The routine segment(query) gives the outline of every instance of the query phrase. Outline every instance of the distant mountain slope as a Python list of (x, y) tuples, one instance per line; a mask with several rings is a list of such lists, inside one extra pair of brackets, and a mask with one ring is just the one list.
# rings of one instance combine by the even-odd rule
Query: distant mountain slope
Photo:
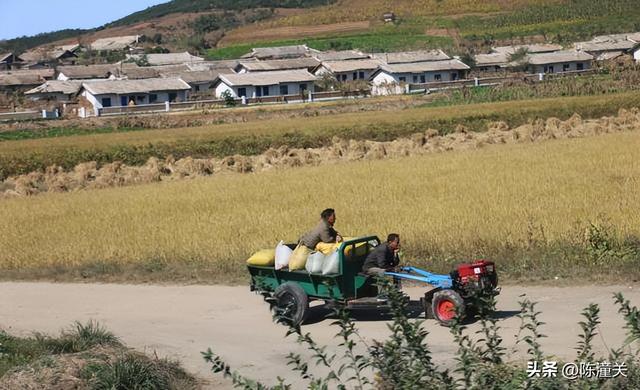
[(128, 25), (164, 16), (173, 13), (180, 13), (203, 12), (218, 10), (232, 10), (236, 11), (257, 8), (305, 8), (331, 4), (335, 0), (175, 0), (165, 3), (150, 7), (142, 11), (137, 12), (108, 24), (105, 27)]
[(114, 27), (121, 27), (149, 21), (173, 14), (180, 14), (219, 11), (239, 11), (264, 8), (306, 8), (331, 4), (336, 0), (172, 0), (132, 14), (103, 26), (92, 29), (68, 29), (38, 34), (34, 36), (26, 36), (0, 41), (0, 52), (22, 52), (31, 48), (88, 34)]

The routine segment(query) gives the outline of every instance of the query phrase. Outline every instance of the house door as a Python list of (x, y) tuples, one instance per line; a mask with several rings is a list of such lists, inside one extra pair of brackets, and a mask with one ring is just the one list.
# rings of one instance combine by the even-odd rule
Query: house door
[(121, 96), (120, 99), (121, 106), (127, 106), (128, 104), (128, 96)]

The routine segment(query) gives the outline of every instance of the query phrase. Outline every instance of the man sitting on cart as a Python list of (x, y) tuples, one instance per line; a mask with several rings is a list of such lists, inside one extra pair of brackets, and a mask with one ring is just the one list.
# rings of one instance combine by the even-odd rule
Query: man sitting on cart
[(300, 242), (302, 244), (312, 251), (315, 250), (319, 243), (332, 243), (341, 242), (342, 238), (338, 232), (333, 227), (336, 220), (335, 210), (330, 208), (329, 208), (322, 211), (321, 215), (321, 219), (317, 226), (312, 230), (306, 233), (301, 237)]
[(363, 272), (368, 275), (377, 276), (383, 276), (385, 272), (393, 271), (399, 263), (398, 253), (400, 248), (400, 236), (394, 232), (388, 235), (386, 242), (379, 245), (370, 252), (366, 258), (363, 267)]

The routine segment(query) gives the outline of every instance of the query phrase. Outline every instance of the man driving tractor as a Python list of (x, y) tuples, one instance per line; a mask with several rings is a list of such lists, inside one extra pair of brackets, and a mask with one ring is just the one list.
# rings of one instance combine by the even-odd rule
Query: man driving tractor
[(386, 242), (379, 245), (370, 252), (366, 258), (363, 265), (363, 272), (369, 275), (376, 276), (382, 276), (386, 272), (393, 271), (399, 263), (398, 253), (400, 249), (400, 236), (394, 232), (388, 235)]

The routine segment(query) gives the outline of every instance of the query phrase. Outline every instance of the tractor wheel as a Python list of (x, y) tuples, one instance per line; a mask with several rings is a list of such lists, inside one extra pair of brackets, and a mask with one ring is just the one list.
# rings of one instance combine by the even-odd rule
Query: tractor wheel
[(431, 304), (432, 312), (435, 319), (445, 326), (451, 326), (453, 323), (458, 311), (462, 317), (460, 320), (464, 319), (465, 312), (465, 306), (463, 298), (458, 293), (453, 290), (448, 289), (436, 292), (433, 296)]
[(279, 286), (274, 293), (274, 297), (276, 300), (275, 310), (277, 319), (286, 325), (297, 326), (301, 325), (305, 320), (309, 310), (309, 304), (307, 295), (304, 291), (298, 284), (288, 282)]

